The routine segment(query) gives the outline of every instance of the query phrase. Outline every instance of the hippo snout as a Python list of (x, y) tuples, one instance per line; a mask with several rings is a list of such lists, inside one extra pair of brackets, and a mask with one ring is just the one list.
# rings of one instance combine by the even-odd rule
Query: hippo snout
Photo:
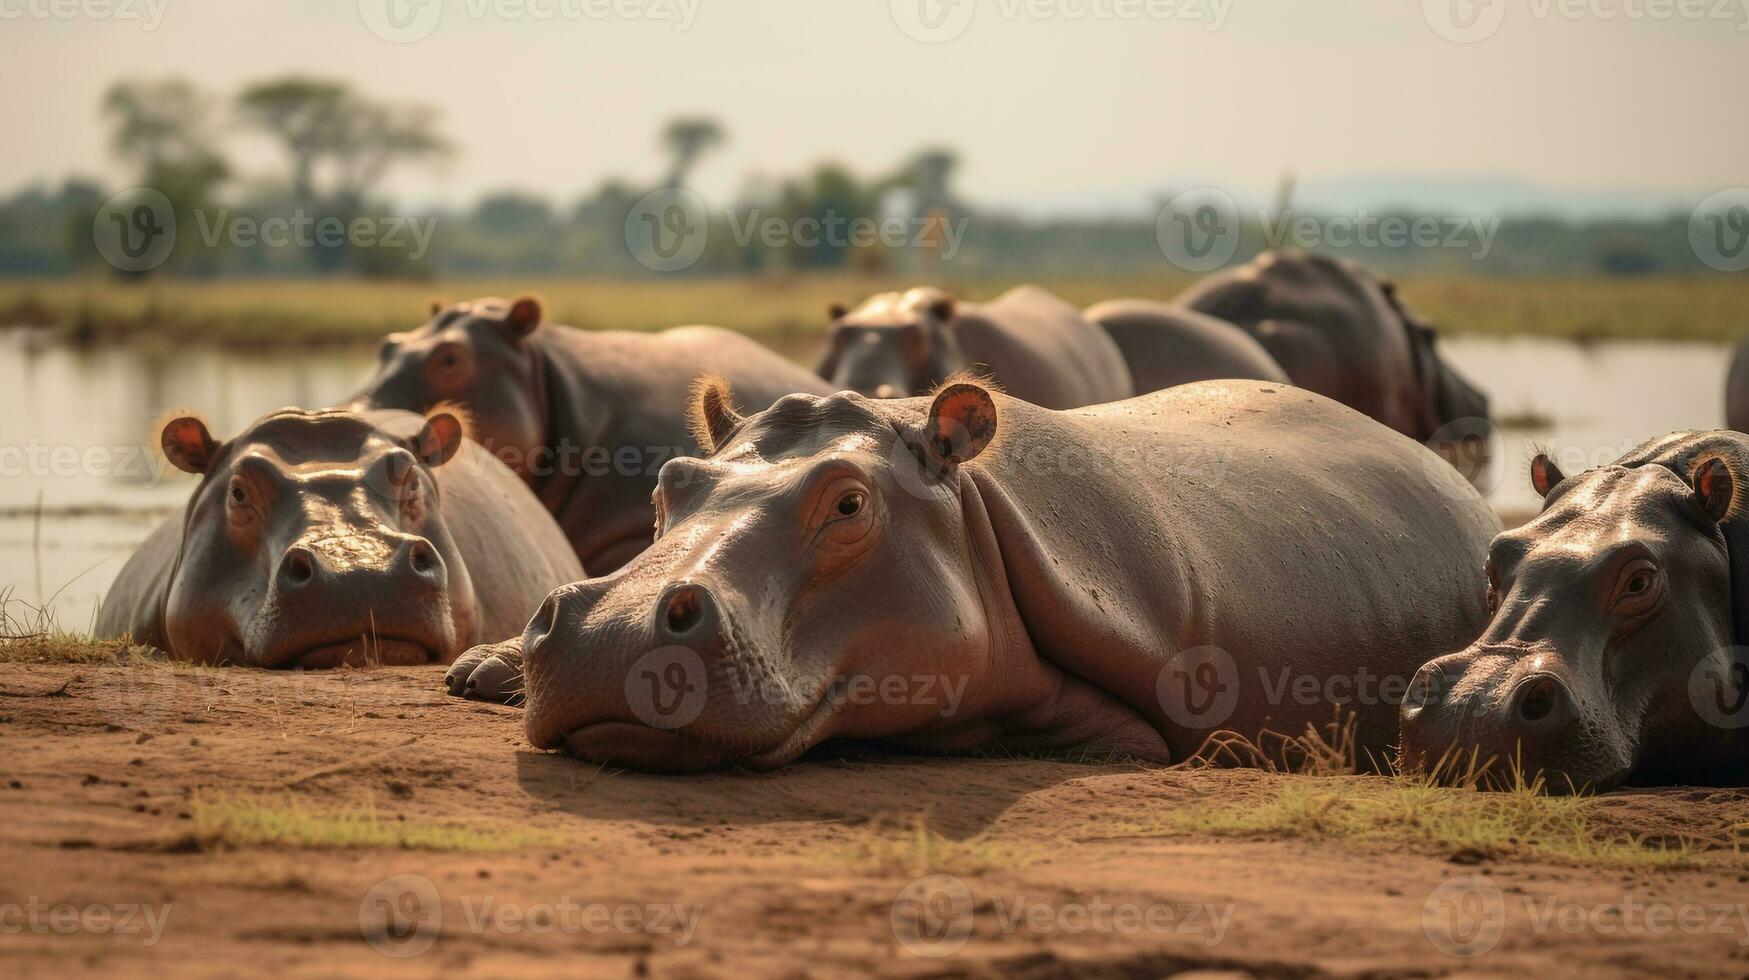
[(332, 535), (307, 537), (285, 548), (270, 579), (263, 620), (278, 624), (278, 643), (258, 659), (263, 666), (323, 667), (377, 663), (397, 665), (423, 664), (453, 654), (456, 643), (448, 605), (449, 572), (443, 557), (429, 539), (415, 535)]
[(1630, 768), (1632, 753), (1614, 729), (1612, 716), (1598, 700), (1581, 695), (1584, 679), (1574, 674), (1565, 659), (1552, 651), (1496, 650), (1481, 648), (1436, 659), (1421, 668), (1411, 682), (1400, 716), (1400, 743), (1403, 767), (1448, 782), (1480, 781), (1485, 786), (1505, 788), (1541, 777), (1550, 792), (1607, 789), (1622, 780)]

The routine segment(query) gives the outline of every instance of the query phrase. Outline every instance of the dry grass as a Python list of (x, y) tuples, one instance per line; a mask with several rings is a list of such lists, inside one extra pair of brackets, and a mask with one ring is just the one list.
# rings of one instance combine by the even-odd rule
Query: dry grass
[[(645, 280), (489, 279), (423, 283), (346, 280), (231, 280), (216, 282), (156, 281), (133, 286), (109, 280), (22, 280), (0, 283), (0, 323), (41, 323), (92, 340), (135, 339), (244, 345), (362, 343), (421, 322), (430, 300), (533, 293), (544, 298), (551, 321), (583, 327), (652, 330), (685, 323), (709, 323), (740, 330), (794, 357), (816, 350), (826, 325), (825, 307), (832, 301), (854, 302), (874, 292), (918, 284), (895, 278), (845, 274), (721, 279), (654, 278)], [(1402, 281), (1408, 303), (1452, 333), (1553, 336), (1578, 340), (1621, 339), (1733, 340), (1749, 325), (1749, 278), (1717, 277), (1538, 279), (1419, 277)], [(1042, 277), (1037, 281), (1079, 305), (1120, 297), (1170, 299), (1191, 280), (1164, 270), (1158, 275)], [(966, 297), (985, 298), (1032, 276), (945, 281), (941, 284)]]
[(878, 818), (861, 830), (850, 846), (838, 857), (859, 873), (900, 876), (919, 876), (932, 873), (973, 874), (996, 869), (1015, 870), (1035, 863), (1042, 857), (1036, 850), (985, 832), (963, 840), (951, 839), (932, 830), (926, 813)]
[(314, 810), (290, 794), (254, 795), (196, 796), (189, 809), (194, 823), (192, 838), (203, 847), (382, 848), (478, 853), (521, 850), (560, 843), (558, 835), (529, 830), (489, 831), (463, 825), (441, 825), (381, 817), (370, 800), (339, 810)]

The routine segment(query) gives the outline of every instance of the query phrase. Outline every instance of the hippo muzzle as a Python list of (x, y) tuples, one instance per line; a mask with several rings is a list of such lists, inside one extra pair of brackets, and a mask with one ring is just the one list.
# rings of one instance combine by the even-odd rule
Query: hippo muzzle
[(1572, 668), (1573, 660), (1548, 647), (1480, 645), (1426, 663), (1413, 678), (1401, 713), (1400, 744), (1404, 769), (1426, 773), (1444, 782), (1476, 781), (1491, 788), (1507, 788), (1541, 778), (1547, 791), (1559, 793), (1605, 790), (1620, 783), (1632, 769), (1636, 749), (1615, 717), (1615, 709), (1598, 680), (1587, 680)]

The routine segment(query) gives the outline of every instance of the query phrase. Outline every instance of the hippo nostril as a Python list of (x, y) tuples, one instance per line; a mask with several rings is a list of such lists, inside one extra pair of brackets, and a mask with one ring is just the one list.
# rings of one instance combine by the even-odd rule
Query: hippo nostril
[(703, 617), (703, 603), (697, 589), (684, 586), (673, 591), (668, 598), (665, 611), (665, 623), (670, 634), (677, 636), (683, 636), (692, 630)]
[(411, 566), (414, 571), (422, 575), (432, 573), (438, 566), (438, 559), (434, 548), (428, 541), (421, 539), (413, 544), (410, 549), (409, 560)]
[(313, 553), (307, 548), (300, 546), (294, 546), (287, 551), (282, 564), (281, 576), (284, 583), (296, 586), (307, 584), (315, 576), (315, 561)]

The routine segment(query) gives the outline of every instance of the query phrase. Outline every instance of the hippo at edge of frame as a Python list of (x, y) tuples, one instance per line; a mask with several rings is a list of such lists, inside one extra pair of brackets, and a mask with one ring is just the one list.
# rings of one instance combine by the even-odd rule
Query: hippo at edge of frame
[(1355, 263), (1315, 254), (1268, 251), (1249, 263), (1205, 278), (1177, 298), (1176, 303), (1235, 324), (1253, 335), (1274, 357), (1296, 385), (1330, 397), (1410, 437), (1429, 444), (1472, 477), (1483, 470), (1485, 446), (1479, 445), (1489, 414), (1489, 400), (1439, 355), (1436, 330), (1402, 304), (1393, 283), (1376, 277)]
[(1108, 334), (1067, 302), (1037, 286), (1023, 284), (986, 303), (961, 302), (942, 290), (927, 287), (877, 294), (852, 310), (836, 303), (828, 310), (834, 324), (817, 374), (831, 381), (832, 390), (851, 390), (870, 397), (891, 398), (924, 395), (951, 376), (972, 369), (1015, 397), (1048, 408), (1065, 409), (1121, 400), (1137, 393), (1122, 353)]
[(174, 418), (163, 427), (160, 442), (170, 463), (202, 478), (183, 510), (158, 527), (129, 559), (100, 607), (97, 635), (127, 636), (183, 659), (257, 667), (317, 667), (446, 663), (471, 645), (518, 633), (551, 589), (584, 574), (562, 533), (516, 475), (468, 439), (456, 415), (285, 409), (266, 415), (222, 445), (193, 417)]
[(1105, 301), (1088, 308), (1083, 315), (1106, 331), (1122, 351), (1138, 394), (1203, 380), (1254, 380), (1291, 383), (1285, 371), (1254, 337), (1229, 322), (1180, 306), (1148, 300), (1126, 299)]
[(1487, 565), (1493, 621), (1475, 643), (1429, 662), (1416, 676), (1402, 709), (1401, 746), (1404, 766), (1452, 781), (1478, 781), (1497, 786), (1541, 779), (1551, 792), (1602, 791), (1621, 784), (1743, 783), (1749, 775), (1749, 513), (1742, 496), (1749, 488), (1749, 435), (1719, 431), (1678, 433), (1647, 442), (1610, 465), (1568, 478), (1545, 454), (1532, 460), (1532, 484), (1545, 501), (1540, 517), (1495, 539)]
[(829, 386), (813, 374), (745, 336), (716, 327), (685, 326), (654, 333), (583, 330), (545, 322), (541, 302), (527, 295), (512, 302), (487, 297), (446, 307), (435, 303), (426, 324), (385, 338), (376, 372), (354, 399), (354, 405), (425, 412), (441, 404), (458, 404), (469, 412), (473, 437), (519, 474), (558, 521), (584, 566), (599, 574), (617, 568), (650, 544), (654, 516), (650, 500), (661, 464), (671, 457), (696, 453), (699, 447), (684, 418), (691, 383), (703, 373), (729, 377), (746, 408), (760, 409), (790, 392), (829, 393)]
[(1726, 424), (1729, 429), (1739, 432), (1749, 433), (1749, 339), (1744, 339), (1735, 349), (1728, 375), (1725, 396)]
[[(1093, 751), (1164, 763), (1194, 756), (1215, 732), (1299, 734), (1347, 709), (1301, 684), (1342, 693), (1330, 680), (1375, 678), (1380, 695), (1350, 699), (1356, 760), (1378, 766), (1395, 738), (1400, 694), (1422, 662), (1474, 639), (1488, 618), (1481, 564), (1500, 523), (1469, 483), (1426, 448), (1327, 398), (1282, 384), (1201, 381), (1105, 406), (1052, 412), (971, 382), (951, 382), (931, 398), (874, 401), (853, 393), (788, 397), (750, 418), (734, 413), (726, 386), (704, 384), (694, 410), (711, 443), (708, 457), (670, 461), (658, 482), (659, 537), (649, 550), (617, 573), (555, 590), (518, 640), (464, 654), (455, 670), (498, 665), (506, 647), (525, 662), (528, 738), (538, 747), (644, 770), (774, 769), (830, 738), (866, 740), (901, 752)], [(887, 696), (917, 678), (939, 678), (928, 697)]]

